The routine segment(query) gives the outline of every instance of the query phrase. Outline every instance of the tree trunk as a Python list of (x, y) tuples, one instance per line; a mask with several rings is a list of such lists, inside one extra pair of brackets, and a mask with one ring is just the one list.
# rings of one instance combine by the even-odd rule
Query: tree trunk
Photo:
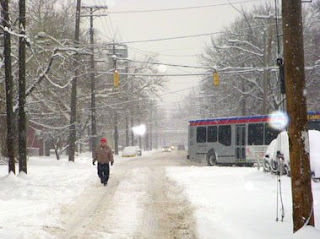
[[(76, 142), (76, 124), (77, 120), (76, 118), (77, 98), (77, 88), (78, 62), (78, 54), (76, 54), (75, 67), (75, 75), (72, 82), (71, 97), (71, 106), (70, 125), (69, 146), (69, 161), (70, 161), (74, 162)], [(76, 14), (75, 33), (75, 40), (74, 38), (75, 47), (77, 48), (79, 44), (80, 26), (80, 18), (81, 4), (81, 0), (77, 0)]]
[(307, 119), (306, 99), (303, 93), (305, 89), (304, 58), (302, 22), (301, 11), (301, 1), (291, 0), (282, 1), (282, 10), (284, 38), (284, 54), (285, 76), (285, 80), (287, 100), (287, 108), (290, 119), (289, 133), (290, 160), (292, 187), (293, 211), (293, 231), (295, 232), (305, 225), (310, 225), (314, 226), (313, 199), (312, 195), (310, 165), (309, 156), (307, 146), (308, 146)]
[(2, 24), (4, 28), (4, 54), (5, 74), (6, 96), (6, 101), (7, 123), (7, 148), (9, 160), (9, 173), (11, 172), (15, 173), (14, 145), (14, 131), (13, 124), (14, 120), (13, 115), (13, 102), (12, 98), (13, 90), (12, 69), (11, 64), (11, 37), (9, 32), (7, 31), (11, 29), (9, 14), (9, 1), (1, 1), (2, 11)]
[(25, 75), (26, 69), (26, 65), (25, 61), (26, 55), (26, 39), (25, 35), (26, 19), (26, 9), (25, 0), (19, 0), (19, 24), (21, 37), (20, 35), (19, 40), (19, 116), (18, 120), (19, 142), (19, 172), (23, 172), (27, 173), (27, 157), (26, 134), (26, 115), (25, 111), (26, 95), (26, 79)]

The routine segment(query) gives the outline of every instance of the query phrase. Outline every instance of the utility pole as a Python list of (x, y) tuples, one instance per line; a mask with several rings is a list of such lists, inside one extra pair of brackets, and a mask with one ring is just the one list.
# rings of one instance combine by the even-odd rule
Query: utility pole
[(289, 140), (291, 176), (292, 195), (293, 207), (293, 232), (297, 231), (305, 225), (309, 225), (314, 226), (314, 221), (313, 198), (312, 194), (310, 164), (308, 149), (305, 147), (309, 145), (308, 139), (307, 122), (307, 114), (306, 99), (303, 93), (305, 86), (303, 38), (301, 5), (301, 1), (293, 0), (282, 1), (282, 12), (284, 41), (284, 61), (285, 81), (287, 101), (287, 110), (290, 118), (289, 131), (288, 129)]
[[(129, 137), (129, 111), (127, 107), (126, 106), (126, 110), (127, 112), (125, 117), (126, 129), (126, 146), (129, 146), (130, 143), (129, 140), (130, 142)], [(126, 88), (127, 90), (126, 103), (128, 104), (129, 99), (128, 96), (128, 88), (129, 90), (128, 83)], [(125, 72), (128, 73), (128, 66), (125, 67)], [(126, 81), (128, 81), (128, 75), (126, 75)]]
[[(152, 151), (153, 147), (153, 104), (152, 104), (151, 103), (150, 116), (150, 148)], [(153, 103), (153, 100), (152, 102)]]
[[(97, 139), (96, 118), (96, 113), (95, 92), (95, 70), (94, 49), (94, 38), (93, 19), (94, 15), (93, 14), (95, 10), (104, 9), (108, 9), (108, 7), (106, 6), (82, 6), (81, 8), (89, 9), (90, 14), (88, 15), (82, 15), (82, 17), (86, 17), (89, 16), (90, 18), (90, 37), (91, 55), (90, 59), (91, 65), (90, 79), (91, 83), (91, 143), (92, 157), (94, 157), (94, 154), (97, 143)], [(97, 15), (100, 16), (107, 16), (105, 15)]]
[(91, 71), (90, 75), (91, 85), (91, 125), (92, 129), (91, 132), (92, 138), (91, 136), (92, 154), (93, 159), (96, 146), (97, 135), (96, 126), (96, 117), (95, 90), (95, 71), (94, 52), (94, 38), (93, 19), (93, 8), (90, 8), (90, 37), (91, 55), (90, 59), (91, 63)]
[[(77, 91), (78, 69), (78, 59), (79, 57), (77, 53), (76, 53), (74, 65), (75, 70), (75, 74), (72, 82), (71, 97), (71, 106), (70, 125), (69, 146), (69, 161), (75, 162), (74, 161), (75, 156), (76, 138), (76, 124), (77, 120), (76, 117), (77, 111), (76, 113), (77, 103)], [(80, 20), (81, 4), (81, 0), (77, 0), (76, 12), (75, 31), (75, 35), (74, 42), (75, 48), (78, 48), (79, 44), (80, 26)]]
[[(131, 112), (130, 116), (131, 115), (130, 120), (131, 126), (131, 130), (134, 126), (134, 116), (135, 112), (134, 108), (135, 104), (134, 106), (134, 101), (132, 101), (131, 104)], [(134, 134), (132, 130), (131, 131), (131, 146), (134, 146), (135, 145), (134, 138)], [(132, 79), (130, 83), (131, 89), (132, 94), (134, 92), (133, 81)], [(134, 99), (133, 96), (132, 98)]]
[(114, 147), (115, 147), (114, 151), (115, 155), (118, 155), (118, 141), (119, 137), (118, 132), (118, 115), (115, 109), (114, 122), (114, 140), (115, 144)]
[(14, 139), (13, 120), (14, 122), (13, 113), (13, 102), (12, 98), (13, 90), (12, 69), (11, 60), (11, 37), (9, 31), (5, 29), (11, 29), (10, 19), (9, 14), (9, 1), (1, 1), (2, 13), (1, 11), (2, 21), (2, 25), (4, 29), (4, 53), (5, 75), (6, 101), (7, 125), (7, 133), (6, 137), (7, 149), (9, 161), (9, 173), (11, 172), (15, 173), (14, 145)]
[(19, 172), (25, 172), (27, 175), (27, 158), (26, 135), (26, 115), (25, 111), (26, 95), (26, 79), (25, 75), (26, 69), (26, 64), (25, 60), (26, 56), (26, 38), (25, 34), (26, 22), (26, 7), (25, 0), (19, 0), (19, 26), (20, 30), (19, 45), (19, 116), (18, 123), (19, 131), (18, 135), (19, 139)]
[[(118, 141), (119, 137), (118, 132), (118, 114), (116, 109), (114, 112), (115, 113), (114, 130), (114, 144), (115, 150), (114, 148), (115, 155), (118, 155)], [(115, 46), (115, 42), (113, 42), (112, 54), (113, 62), (113, 66), (114, 72), (117, 72), (117, 59)]]
[(155, 132), (156, 130), (155, 135), (155, 148), (158, 149), (158, 135), (159, 129), (158, 131), (159, 126), (158, 121), (158, 116), (157, 105), (155, 108), (155, 118), (156, 120), (155, 125), (156, 129)]

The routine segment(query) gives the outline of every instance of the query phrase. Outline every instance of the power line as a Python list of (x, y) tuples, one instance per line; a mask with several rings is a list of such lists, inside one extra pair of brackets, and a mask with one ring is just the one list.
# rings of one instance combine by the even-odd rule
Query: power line
[(132, 41), (120, 42), (123, 44), (130, 44), (135, 43), (150, 42), (159, 41), (172, 40), (188, 38), (196, 37), (200, 37), (213, 35), (226, 33), (228, 32), (224, 32), (220, 31), (222, 32), (205, 33), (201, 34), (190, 35), (180, 36), (172, 37), (162, 38), (154, 39), (140, 40)]
[[(205, 33), (189, 35), (179, 36), (162, 38), (150, 39), (140, 40), (130, 41), (118, 42), (121, 44), (129, 44), (136, 43), (151, 42), (160, 41), (173, 40), (189, 38), (198, 37), (208, 36), (222, 34), (228, 33), (232, 35), (236, 34), (229, 30), (227, 31), (221, 31), (209, 33)], [(259, 25), (249, 28), (245, 28), (242, 30), (250, 29), (254, 29), (262, 27)]]
[(212, 67), (195, 66), (182, 65), (174, 64), (173, 64), (157, 62), (146, 62), (134, 60), (132, 60), (125, 58), (120, 58), (120, 60), (124, 60), (135, 63), (141, 63), (157, 65), (162, 65), (176, 67), (188, 68), (201, 69), (206, 69), (211, 70), (214, 68)]
[(129, 46), (127, 47), (136, 52), (139, 52), (139, 54), (149, 53), (150, 54), (155, 54), (161, 56), (176, 57), (195, 57), (198, 55), (181, 55), (165, 54), (156, 52), (145, 50), (143, 50), (139, 48), (131, 46)]
[[(230, 3), (217, 3), (219, 4), (214, 4), (195, 6), (186, 7), (174, 8), (156, 9), (138, 10), (119, 11), (114, 11), (108, 12), (111, 14), (130, 14), (141, 13), (160, 12), (173, 11), (188, 10), (205, 8), (209, 8), (213, 7), (230, 5)], [(232, 4), (239, 4), (252, 2), (257, 1), (262, 1), (260, 0), (248, 0), (244, 1), (232, 2)]]

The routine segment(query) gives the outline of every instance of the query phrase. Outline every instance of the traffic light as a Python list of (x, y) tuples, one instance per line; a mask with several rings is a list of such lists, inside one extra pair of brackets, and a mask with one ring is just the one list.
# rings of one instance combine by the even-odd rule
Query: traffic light
[(220, 82), (219, 80), (219, 76), (217, 71), (213, 72), (213, 77), (212, 75), (213, 81), (213, 85), (215, 86), (219, 86)]
[(115, 70), (113, 76), (113, 84), (115, 88), (118, 88), (119, 86), (119, 74), (117, 70)]

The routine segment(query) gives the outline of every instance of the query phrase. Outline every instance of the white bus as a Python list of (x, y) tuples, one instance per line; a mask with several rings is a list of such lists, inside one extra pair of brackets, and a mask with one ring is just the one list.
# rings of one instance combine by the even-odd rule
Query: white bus
[[(233, 117), (198, 120), (193, 120), (189, 121), (188, 144), (188, 158), (193, 161), (201, 163), (206, 163), (211, 166), (216, 164), (231, 165), (238, 165), (251, 166), (257, 162), (262, 162), (266, 149), (273, 139), (281, 132), (270, 127), (268, 123), (269, 116), (246, 116), (244, 117)], [(320, 112), (308, 112), (308, 128), (313, 129), (320, 130)]]

